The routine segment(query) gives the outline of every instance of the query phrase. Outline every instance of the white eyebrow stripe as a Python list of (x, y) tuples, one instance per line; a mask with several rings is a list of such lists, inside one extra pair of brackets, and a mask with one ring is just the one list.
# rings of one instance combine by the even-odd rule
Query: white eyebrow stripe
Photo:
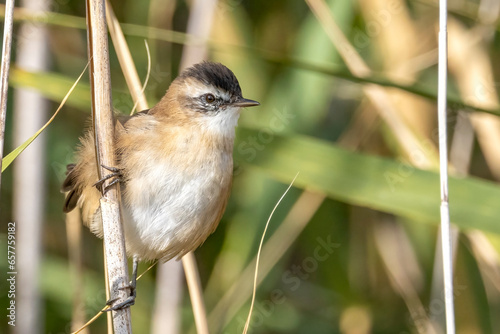
[(186, 80), (185, 85), (185, 91), (187, 96), (192, 97), (197, 97), (202, 96), (209, 93), (221, 98), (225, 101), (230, 101), (231, 97), (230, 93), (224, 90), (219, 88), (212, 85), (206, 85), (196, 80)]

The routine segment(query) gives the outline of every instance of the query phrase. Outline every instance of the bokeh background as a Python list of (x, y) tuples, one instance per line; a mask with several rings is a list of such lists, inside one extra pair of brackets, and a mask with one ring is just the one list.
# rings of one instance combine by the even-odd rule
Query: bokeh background
[[(235, 147), (235, 173), (231, 200), (218, 229), (196, 253), (211, 333), (241, 333), (248, 313), (257, 248), (271, 210), (298, 171), (300, 175), (271, 220), (262, 255), (256, 301), (250, 329), (251, 333), (443, 333), (444, 305), (439, 245), (439, 188), (436, 109), (438, 8), (435, 0), (283, 0), (269, 1), (219, 0), (214, 7), (209, 36), (207, 58), (227, 65), (237, 75), (245, 97), (260, 101), (262, 106), (242, 111)], [(498, 37), (500, 5), (496, 0), (449, 0), (449, 94), (450, 206), (455, 246), (455, 295), (457, 333), (500, 333), (500, 204), (500, 131), (498, 93), (500, 42)], [(30, 322), (30, 333), (67, 333), (98, 312), (105, 303), (102, 242), (77, 223), (65, 220), (59, 188), (90, 114), (89, 79), (86, 73), (58, 116), (28, 150), (2, 174), (0, 217), (0, 306), (4, 315), (8, 306), (7, 224), (15, 220), (17, 232), (17, 322)], [(33, 134), (52, 114), (87, 63), (85, 1), (44, 0), (25, 10), (16, 9), (5, 154)], [(141, 80), (148, 74), (147, 40), (151, 54), (150, 77), (145, 92), (150, 106), (160, 99), (177, 73), (184, 46), (197, 42), (185, 33), (195, 1), (110, 1), (124, 33)], [(195, 333), (192, 309), (179, 263), (172, 262), (162, 269), (154, 267), (138, 282), (138, 298), (131, 311), (135, 333)], [(118, 112), (129, 113), (134, 106), (113, 46), (109, 46), (114, 107)], [(87, 333), (107, 333), (104, 315), (90, 326)], [(18, 327), (12, 328), (2, 315), (0, 332), (24, 333)], [(140, 273), (149, 266), (141, 263)]]

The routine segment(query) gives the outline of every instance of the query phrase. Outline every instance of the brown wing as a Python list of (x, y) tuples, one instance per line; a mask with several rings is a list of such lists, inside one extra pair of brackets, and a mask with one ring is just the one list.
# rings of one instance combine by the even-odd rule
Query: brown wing
[[(85, 195), (86, 201), (94, 198), (96, 194), (93, 188), (93, 184), (98, 180), (97, 171), (95, 164), (94, 141), (91, 132), (87, 132), (83, 138), (81, 138), (81, 144), (78, 150), (78, 165), (74, 164), (69, 164), (67, 167), (67, 175), (61, 187), (61, 192), (67, 192), (63, 208), (63, 211), (67, 213), (73, 210), (77, 205), (79, 199), (85, 190)], [(127, 121), (135, 117), (148, 113), (149, 109), (137, 113), (132, 116), (117, 116), (118, 121), (116, 124), (115, 133), (122, 131)], [(118, 151), (116, 156), (118, 165), (120, 160), (120, 152)], [(92, 194), (88, 194), (90, 190)]]

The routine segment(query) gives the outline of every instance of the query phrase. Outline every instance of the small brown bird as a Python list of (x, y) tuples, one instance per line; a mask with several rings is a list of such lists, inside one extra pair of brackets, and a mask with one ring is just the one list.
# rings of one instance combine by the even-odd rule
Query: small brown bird
[[(260, 105), (255, 101), (243, 98), (240, 86), (237, 79), (231, 70), (219, 63), (203, 62), (186, 69), (173, 81), (165, 95), (155, 107), (130, 116), (118, 117), (115, 127), (115, 138), (117, 165), (110, 169), (120, 184), (124, 228), (127, 254), (135, 259), (131, 285), (133, 292), (128, 300), (112, 308), (116, 309), (133, 305), (135, 296), (135, 282), (138, 261), (158, 259), (165, 262), (175, 257), (179, 258), (201, 245), (216, 228), (226, 207), (232, 182), (233, 162), (232, 155), (235, 131), (241, 108)], [(69, 212), (77, 206), (81, 208), (84, 222), (94, 234), (102, 238), (103, 233), (99, 202), (102, 182), (98, 178), (94, 141), (92, 131), (87, 131), (77, 152), (77, 162), (68, 166), (68, 173), (61, 190), (67, 193), (63, 212)]]

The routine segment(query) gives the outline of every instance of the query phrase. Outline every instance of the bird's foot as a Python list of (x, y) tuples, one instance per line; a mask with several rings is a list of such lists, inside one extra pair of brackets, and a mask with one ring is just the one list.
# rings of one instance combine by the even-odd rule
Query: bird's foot
[(137, 275), (138, 269), (138, 258), (134, 256), (133, 263), (132, 278), (128, 285), (118, 288), (120, 290), (129, 289), (130, 293), (129, 297), (115, 305), (112, 306), (119, 298), (110, 298), (106, 303), (106, 305), (110, 305), (111, 307), (104, 311), (114, 311), (126, 308), (131, 306), (135, 304), (136, 294)]
[(129, 285), (119, 288), (120, 290), (129, 289), (130, 289), (130, 295), (122, 301), (114, 305), (113, 304), (120, 298), (110, 298), (106, 303), (106, 305), (112, 306), (105, 310), (106, 312), (119, 310), (127, 308), (135, 304), (136, 294), (136, 289), (135, 284), (131, 281)]
[[(118, 168), (114, 167), (110, 167), (104, 165), (100, 165), (105, 169), (108, 169), (106, 170), (113, 172), (103, 177), (92, 186), (94, 186), (103, 194), (104, 194), (109, 190), (111, 186), (123, 180), (123, 177), (122, 170)], [(109, 179), (111, 179), (114, 178), (110, 183), (103, 187), (104, 182)]]

